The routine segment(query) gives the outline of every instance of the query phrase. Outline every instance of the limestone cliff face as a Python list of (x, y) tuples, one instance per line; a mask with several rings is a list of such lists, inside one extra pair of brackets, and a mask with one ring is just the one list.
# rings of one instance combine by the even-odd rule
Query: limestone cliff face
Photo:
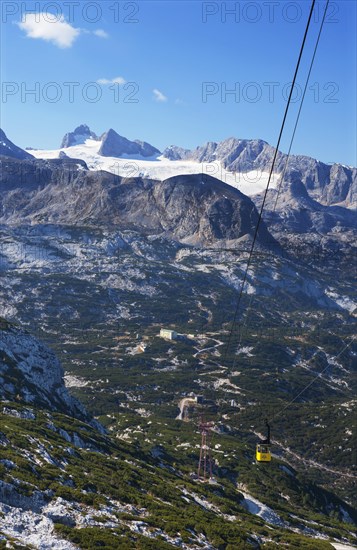
[(63, 378), (64, 373), (61, 364), (52, 351), (30, 334), (0, 318), (0, 400), (17, 401), (44, 407), (53, 411), (57, 411), (72, 415), (82, 420), (88, 420), (89, 416), (82, 405), (70, 395), (65, 386)]

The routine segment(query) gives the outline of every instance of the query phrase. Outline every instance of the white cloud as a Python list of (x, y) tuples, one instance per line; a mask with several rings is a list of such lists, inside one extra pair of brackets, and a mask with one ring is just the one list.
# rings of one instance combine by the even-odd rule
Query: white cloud
[(53, 43), (60, 48), (70, 48), (79, 35), (81, 30), (70, 25), (63, 16), (58, 17), (48, 12), (40, 12), (36, 13), (26, 13), (23, 17), (22, 21), (17, 24), (26, 34), (27, 38), (40, 39)]
[(109, 34), (105, 31), (103, 29), (100, 29), (93, 31), (93, 34), (101, 38), (109, 38)]
[(154, 99), (159, 102), (164, 102), (168, 101), (168, 99), (161, 91), (157, 89), (153, 89)]
[(122, 77), (119, 76), (112, 79), (101, 78), (96, 81), (97, 84), (104, 85), (117, 84), (122, 85), (126, 83), (126, 80)]

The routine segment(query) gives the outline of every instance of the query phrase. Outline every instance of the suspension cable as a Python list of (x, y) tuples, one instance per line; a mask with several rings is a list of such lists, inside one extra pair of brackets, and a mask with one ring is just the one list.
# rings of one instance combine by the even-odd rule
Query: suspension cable
[(234, 329), (239, 312), (239, 308), (242, 298), (244, 288), (247, 280), (248, 272), (250, 265), (261, 222), (265, 204), (278, 152), (287, 116), (289, 109), (294, 88), (307, 36), (316, 0), (312, 0), (310, 11), (303, 38), (302, 44), (300, 50), (288, 99), (276, 146), (268, 180), (258, 218), (249, 255), (239, 294), (228, 341), (224, 356), (225, 361), (231, 344)]
[(277, 194), (273, 210), (275, 212), (282, 185), (283, 183), (289, 160), (290, 155), (296, 132), (300, 117), (301, 112), (305, 97), (312, 69), (314, 62), (322, 31), (329, 3), (330, 0), (327, 0), (323, 16), (318, 35), (310, 65), (303, 93), (298, 112), (293, 132), (291, 139), (283, 172), (280, 179), (278, 186)]

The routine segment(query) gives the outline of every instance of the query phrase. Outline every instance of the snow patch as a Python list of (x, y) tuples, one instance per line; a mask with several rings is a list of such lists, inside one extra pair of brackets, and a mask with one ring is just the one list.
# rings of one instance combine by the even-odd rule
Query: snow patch
[(284, 521), (269, 507), (261, 502), (257, 499), (249, 494), (241, 491), (244, 497), (244, 500), (242, 504), (246, 509), (250, 513), (258, 516), (268, 523), (278, 526), (282, 527), (286, 526)]
[(337, 550), (356, 550), (357, 547), (355, 546), (348, 545), (340, 543), (336, 543), (332, 542), (329, 541), (332, 546)]
[(340, 307), (346, 310), (350, 312), (348, 313), (353, 313), (357, 308), (357, 303), (345, 296), (341, 296), (331, 289), (325, 289), (325, 294), (330, 298)]

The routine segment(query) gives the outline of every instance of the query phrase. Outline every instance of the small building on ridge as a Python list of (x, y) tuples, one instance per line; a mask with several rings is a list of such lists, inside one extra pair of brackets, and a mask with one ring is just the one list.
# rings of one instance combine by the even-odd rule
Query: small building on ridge
[(177, 339), (178, 335), (176, 331), (162, 328), (160, 331), (160, 337), (171, 340), (173, 340)]

